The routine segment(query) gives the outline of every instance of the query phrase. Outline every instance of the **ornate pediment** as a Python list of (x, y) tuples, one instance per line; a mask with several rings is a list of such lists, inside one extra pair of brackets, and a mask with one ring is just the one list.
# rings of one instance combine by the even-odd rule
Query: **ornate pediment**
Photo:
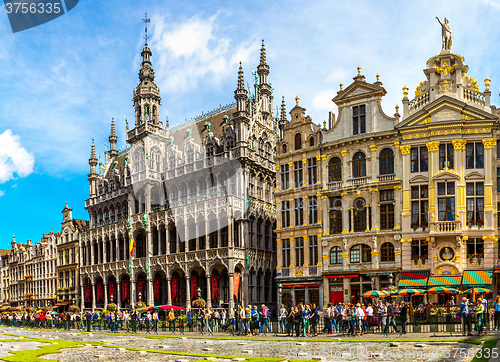
[(465, 176), (465, 179), (468, 180), (484, 180), (485, 176), (482, 174), (478, 172), (474, 171), (475, 172), (471, 172)]
[(410, 179), (409, 183), (428, 183), (428, 181), (429, 181), (427, 177), (420, 175), (419, 175)]
[(347, 101), (355, 100), (358, 98), (365, 98), (368, 96), (373, 96), (379, 93), (381, 97), (387, 93), (384, 88), (378, 85), (371, 84), (366, 82), (356, 81), (350, 85), (344, 90), (339, 91), (336, 97), (331, 100), (337, 104), (341, 104)]
[(454, 170), (447, 167), (443, 168), (445, 169), (440, 170), (433, 176), (433, 180), (450, 179), (458, 179), (460, 178), (457, 172)]

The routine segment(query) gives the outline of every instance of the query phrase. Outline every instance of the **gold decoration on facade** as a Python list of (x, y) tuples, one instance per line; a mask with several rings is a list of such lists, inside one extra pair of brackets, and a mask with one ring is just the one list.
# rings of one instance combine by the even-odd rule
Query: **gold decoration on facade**
[(410, 154), (411, 146), (412, 145), (402, 145), (399, 147), (402, 155), (408, 155)]
[(396, 114), (400, 113), (399, 112), (399, 105), (397, 105), (395, 106)]
[(305, 164), (307, 163), (307, 159), (303, 158), (305, 159), (302, 159), (302, 163)]
[(439, 150), (439, 141), (434, 141), (426, 143), (427, 148), (429, 152), (435, 152)]
[(439, 92), (442, 94), (450, 93), (452, 90), (452, 82), (447, 80), (443, 80), (439, 85)]
[(370, 149), (372, 152), (377, 151), (377, 145), (373, 144), (374, 145), (370, 145)]
[(455, 70), (455, 68), (454, 67), (458, 65), (454, 64), (453, 66), (449, 66), (449, 65), (448, 61), (443, 61), (443, 63), (442, 67), (438, 67), (434, 66), (433, 68), (435, 69), (436, 73), (441, 74), (446, 77), (449, 74), (453, 73)]
[(344, 90), (343, 89), (343, 83), (341, 83), (339, 84), (340, 88), (340, 91)]
[(361, 75), (360, 70), (361, 72), (361, 67), (359, 64), (357, 68), (358, 75)]
[(403, 90), (403, 94), (404, 98), (407, 98), (408, 96), (408, 92), (409, 88), (405, 85), (402, 89)]
[(296, 104), (297, 107), (299, 105), (299, 101), (300, 99), (298, 95), (297, 94), (295, 98)]
[(423, 120), (418, 123), (420, 124), (424, 124), (431, 123), (431, 117), (428, 117)]
[(489, 89), (491, 82), (491, 81), (488, 76), (487, 76), (484, 81), (486, 90), (490, 90)]
[(477, 80), (471, 76), (464, 75), (464, 79), (465, 79), (472, 84), (471, 85), (472, 89), (479, 92), (479, 88), (477, 82)]
[(289, 167), (292, 167), (293, 166), (293, 162), (288, 162)]
[(492, 138), (488, 139), (482, 139), (482, 142), (484, 146), (484, 148), (489, 149), (490, 149), (497, 144), (497, 139), (495, 138)]
[(343, 157), (347, 156), (348, 151), (347, 150), (343, 150), (342, 149), (341, 154)]
[(395, 148), (399, 148), (400, 147), (400, 143), (401, 142), (398, 141), (394, 142), (394, 146)]
[(461, 116), (461, 120), (475, 119), (472, 117), (467, 115), (462, 113)]
[(455, 150), (465, 150), (466, 144), (467, 144), (467, 140), (463, 139), (458, 139), (460, 140), (452, 140), (452, 144), (453, 144)]
[(276, 170), (280, 170), (280, 165), (276, 165)]
[(420, 82), (415, 91), (415, 98), (421, 95), (421, 90), (422, 86), (424, 86), (427, 82), (428, 81), (424, 81)]
[(443, 173), (450, 173), (458, 176), (458, 174), (455, 170), (451, 169), (446, 166), (442, 169), (436, 172), (437, 173), (433, 176), (435, 177)]

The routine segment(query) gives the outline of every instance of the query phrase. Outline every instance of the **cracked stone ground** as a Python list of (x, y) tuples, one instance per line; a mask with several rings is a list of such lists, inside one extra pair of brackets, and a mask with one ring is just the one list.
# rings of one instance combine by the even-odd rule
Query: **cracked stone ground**
[[(284, 340), (277, 338), (267, 340), (191, 338), (187, 337), (174, 338), (165, 336), (145, 336), (113, 335), (94, 333), (80, 333), (49, 331), (36, 331), (17, 328), (0, 327), (0, 358), (12, 361), (40, 361), (47, 360), (70, 361), (180, 361), (184, 362), (204, 360), (229, 361), (248, 360), (249, 362), (278, 361), (297, 359), (303, 360), (346, 361), (396, 361), (404, 358), (419, 362), (420, 361), (471, 361), (482, 346), (472, 344), (447, 341), (415, 343), (402, 341), (394, 343), (364, 341), (347, 343), (337, 340), (325, 342), (310, 340)], [(39, 349), (58, 348), (39, 358), (34, 355), (22, 355), (20, 351), (31, 352)], [(454, 349), (458, 349), (458, 353), (453, 353)]]

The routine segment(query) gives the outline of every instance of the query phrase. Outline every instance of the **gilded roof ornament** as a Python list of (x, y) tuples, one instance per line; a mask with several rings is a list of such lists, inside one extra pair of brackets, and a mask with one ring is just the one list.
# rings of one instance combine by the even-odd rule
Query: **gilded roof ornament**
[(377, 72), (376, 77), (377, 82), (379, 82), (379, 80), (380, 76)]
[(472, 88), (474, 90), (479, 92), (479, 88), (477, 82), (473, 77), (464, 75), (464, 79), (471, 83), (467, 85)]
[(403, 91), (404, 98), (407, 98), (408, 96), (408, 91), (409, 89), (406, 84), (402, 89)]
[(490, 90), (489, 89), (491, 82), (490, 78), (487, 76), (484, 81), (486, 90)]
[(423, 81), (421, 82), (420, 82), (415, 91), (415, 97), (416, 97), (420, 96), (422, 92), (421, 93), (421, 89), (427, 82), (428, 81)]
[(340, 88), (340, 91), (344, 90), (343, 89), (343, 83), (341, 83), (339, 84)]
[(297, 94), (295, 98), (296, 104), (297, 107), (299, 104), (299, 99), (300, 99), (298, 95)]
[(449, 65), (448, 61), (443, 61), (443, 63), (442, 67), (437, 67), (435, 66), (433, 67), (438, 74), (442, 74), (445, 76), (454, 72), (454, 67), (458, 65), (454, 64), (453, 66), (449, 66)]
[(358, 74), (358, 75), (362, 75), (360, 74), (361, 68), (361, 67), (359, 64), (357, 68)]

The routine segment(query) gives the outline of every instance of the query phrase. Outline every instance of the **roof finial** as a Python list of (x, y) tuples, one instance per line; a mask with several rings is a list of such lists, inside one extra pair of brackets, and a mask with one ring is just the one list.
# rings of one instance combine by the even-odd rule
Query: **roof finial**
[(358, 75), (362, 75), (360, 74), (361, 68), (361, 67), (359, 64), (357, 68), (358, 74)]
[(296, 95), (295, 100), (296, 102), (296, 106), (299, 106), (299, 99), (300, 99), (298, 95)]
[(260, 64), (266, 64), (266, 51), (264, 41), (264, 39), (262, 39), (261, 51), (260, 58)]
[(148, 43), (147, 24), (151, 21), (150, 20), (147, 16), (147, 13), (145, 13), (145, 18), (141, 20), (143, 20), (145, 24), (145, 34), (144, 36), (145, 42), (146, 47)]
[(116, 137), (115, 128), (114, 117), (112, 118), (111, 127), (111, 137)]
[(340, 87), (340, 91), (344, 90), (343, 89), (343, 84), (342, 81), (339, 85)]
[(377, 73), (376, 76), (377, 82), (379, 82), (380, 75)]

